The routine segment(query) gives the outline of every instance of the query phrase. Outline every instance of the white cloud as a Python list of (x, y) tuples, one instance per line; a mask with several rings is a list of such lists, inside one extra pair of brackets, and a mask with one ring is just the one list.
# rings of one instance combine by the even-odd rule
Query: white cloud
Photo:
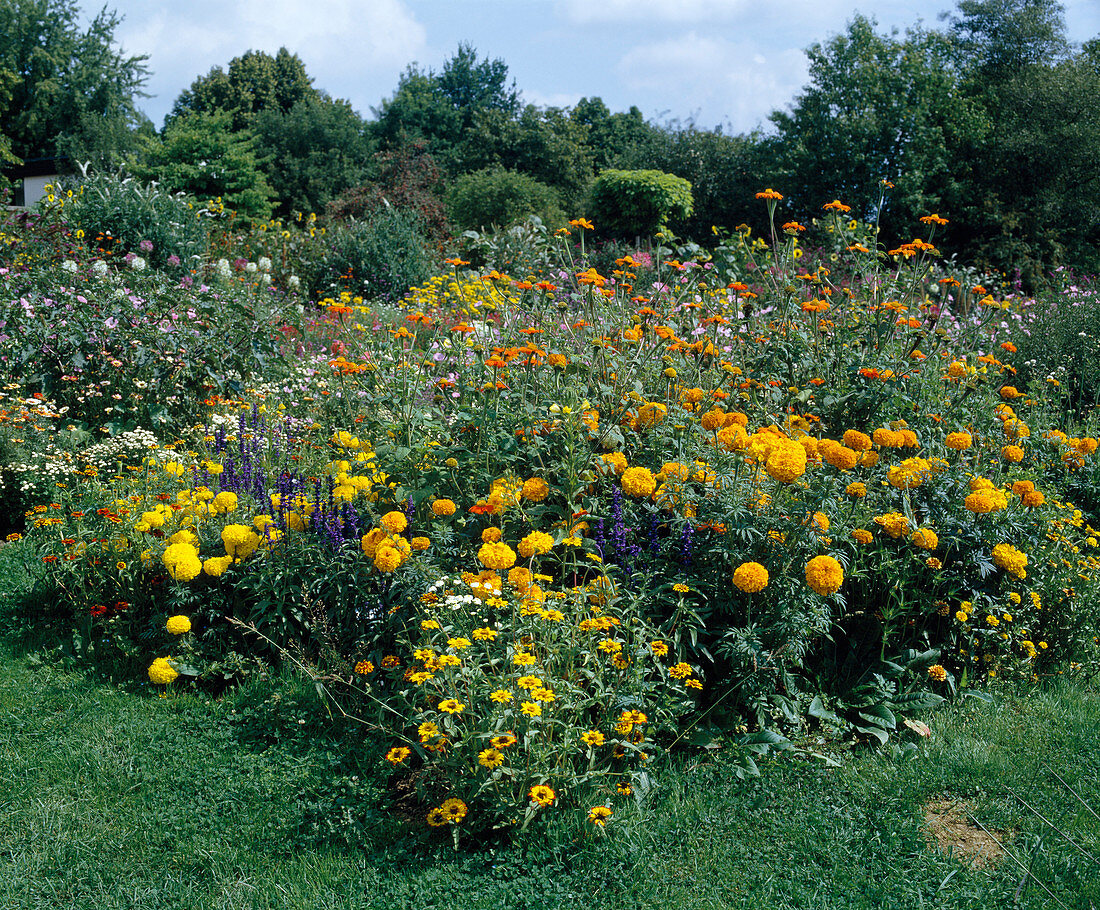
[(735, 131), (746, 131), (763, 122), (774, 109), (783, 107), (806, 81), (807, 63), (802, 50), (768, 50), (745, 42), (705, 36), (692, 32), (632, 48), (620, 59), (616, 70), (626, 89), (636, 96), (645, 96), (650, 105), (682, 112), (687, 109), (702, 128), (727, 124)]
[(560, 0), (559, 7), (570, 20), (577, 23), (616, 22), (625, 25), (656, 21), (687, 23), (709, 22), (733, 19), (753, 7), (750, 0), (596, 0)]
[(273, 53), (283, 46), (300, 57), (315, 85), (339, 97), (347, 97), (363, 113), (393, 89), (404, 66), (424, 53), (427, 43), (425, 28), (401, 0), (313, 0), (309, 4), (296, 0), (240, 0), (228, 3), (204, 0), (168, 7), (158, 4), (152, 10), (138, 0), (124, 0), (116, 7), (125, 18), (116, 35), (127, 54), (148, 54), (152, 74), (146, 90), (157, 97), (142, 104), (158, 122), (181, 91), (214, 66), (226, 66), (232, 58), (252, 49)]
[(544, 107), (554, 107), (563, 108), (575, 106), (584, 95), (578, 92), (557, 92), (545, 93), (535, 90), (525, 88), (521, 91), (523, 103)]

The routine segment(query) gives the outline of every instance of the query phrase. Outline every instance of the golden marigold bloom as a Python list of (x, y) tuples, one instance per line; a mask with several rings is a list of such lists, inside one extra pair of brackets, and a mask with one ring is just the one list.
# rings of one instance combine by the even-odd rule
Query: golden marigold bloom
[(440, 827), (446, 824), (446, 817), (443, 811), (440, 807), (435, 807), (428, 812), (426, 818), (427, 824), (432, 827)]
[(893, 539), (899, 539), (909, 532), (909, 519), (902, 513), (892, 512), (874, 517), (874, 521)]
[(1005, 445), (1001, 450), (1002, 458), (1010, 463), (1018, 463), (1023, 460), (1024, 452), (1021, 447), (1014, 445)]
[(236, 524), (231, 524), (224, 527), (221, 534), (221, 538), (227, 554), (237, 560), (246, 558), (253, 553), (260, 543), (260, 539), (251, 526)]
[(490, 695), (491, 700), (499, 704), (505, 704), (510, 702), (515, 699), (513, 695), (510, 691), (503, 689), (499, 689), (492, 692)]
[(410, 542), (411, 549), (414, 551), (422, 551), (426, 550), (430, 547), (431, 543), (430, 539), (426, 537), (418, 536), (412, 538)]
[(856, 498), (861, 498), (865, 497), (867, 493), (867, 489), (865, 484), (861, 482), (854, 482), (849, 484), (848, 484), (845, 490), (846, 495)]
[(676, 679), (686, 679), (691, 676), (694, 671), (690, 664), (684, 662), (680, 662), (669, 668), (669, 675)]
[(238, 506), (238, 497), (234, 492), (224, 491), (217, 494), (213, 499), (211, 503), (211, 510), (217, 514), (224, 514), (230, 512), (235, 511)]
[(873, 536), (870, 531), (863, 529), (855, 529), (852, 533), (852, 537), (858, 543), (864, 545), (870, 544), (873, 540)]
[(755, 198), (773, 201), (783, 200), (783, 195), (770, 188), (768, 188), (763, 191), (755, 193)]
[(734, 571), (733, 578), (734, 585), (745, 593), (756, 593), (762, 590), (767, 586), (769, 579), (769, 574), (767, 570), (762, 564), (755, 562), (747, 562), (742, 564)]
[(177, 671), (170, 664), (168, 658), (161, 657), (154, 660), (148, 670), (148, 677), (153, 684), (160, 685), (167, 685), (174, 681), (179, 675)]
[(782, 483), (791, 483), (804, 474), (807, 466), (807, 457), (806, 450), (798, 443), (788, 439), (783, 439), (771, 452), (766, 459), (765, 468), (770, 477)]
[(633, 467), (625, 470), (622, 475), (621, 482), (623, 491), (628, 495), (635, 497), (649, 497), (656, 488), (656, 480), (650, 469), (643, 467)]
[(520, 542), (518, 546), (519, 555), (525, 558), (546, 554), (551, 550), (554, 544), (554, 540), (552, 536), (543, 532), (535, 531), (525, 536)]
[(834, 200), (823, 205), (823, 209), (830, 211), (834, 211), (842, 213), (847, 213), (851, 211), (851, 207), (837, 200)]
[(921, 528), (914, 531), (910, 537), (911, 542), (918, 548), (930, 551), (935, 550), (938, 545), (938, 537), (933, 530), (926, 528)]
[(411, 750), (406, 747), (392, 747), (385, 755), (385, 760), (395, 765), (403, 763), (411, 754)]
[(669, 647), (664, 641), (652, 641), (649, 646), (653, 654), (657, 657), (665, 657), (669, 652)]
[(439, 710), (451, 714), (457, 714), (462, 713), (466, 706), (454, 699), (446, 699), (441, 701), (438, 706)]
[(406, 530), (408, 523), (407, 519), (404, 513), (400, 511), (394, 510), (383, 515), (379, 523), (385, 529), (391, 534), (398, 534)]
[(970, 448), (973, 442), (971, 434), (963, 431), (951, 432), (945, 437), (944, 444), (947, 448), (960, 451)]
[(177, 635), (181, 635), (191, 631), (192, 626), (190, 620), (187, 616), (179, 615), (174, 615), (167, 620), (166, 629), (170, 634)]
[(496, 570), (508, 569), (514, 565), (517, 557), (516, 552), (506, 544), (500, 542), (484, 543), (479, 549), (478, 556), (481, 563), (489, 569)]
[(844, 576), (843, 569), (838, 561), (830, 556), (822, 555), (813, 558), (807, 564), (805, 570), (806, 581), (810, 588), (820, 595), (830, 595), (839, 590), (842, 585)]
[(202, 562), (202, 569), (205, 574), (214, 577), (220, 577), (228, 568), (233, 563), (233, 558), (229, 555), (221, 557), (211, 557)]
[(599, 805), (591, 808), (588, 814), (588, 820), (599, 827), (604, 827), (608, 818), (613, 814), (613, 810), (609, 806)]
[(942, 682), (946, 680), (947, 676), (947, 671), (942, 665), (934, 664), (928, 668), (927, 673), (931, 680), (938, 682)]
[(456, 505), (451, 499), (438, 499), (433, 502), (431, 507), (434, 515), (438, 517), (448, 517), (454, 514), (456, 510)]
[(961, 378), (967, 376), (968, 370), (966, 363), (962, 361), (953, 361), (948, 365), (947, 375), (951, 378)]
[(1028, 560), (1027, 554), (1006, 543), (1001, 543), (994, 546), (992, 553), (994, 563), (1018, 579), (1026, 578), (1026, 568)]
[(393, 572), (400, 567), (403, 561), (402, 555), (398, 550), (391, 546), (380, 546), (376, 551), (373, 562), (374, 566), (381, 572), (388, 574)]
[(525, 481), (521, 489), (521, 494), (523, 498), (535, 502), (540, 502), (545, 500), (549, 493), (549, 487), (545, 480), (541, 478), (531, 478)]
[(872, 443), (871, 437), (861, 431), (850, 429), (843, 434), (842, 440), (844, 445), (858, 452), (862, 452), (870, 450)]
[(492, 543), (499, 542), (503, 536), (501, 529), (497, 527), (488, 527), (483, 530), (481, 536), (482, 543)]
[(521, 713), (526, 716), (531, 717), (539, 717), (542, 713), (541, 705), (533, 701), (524, 701), (521, 705)]
[(999, 390), (999, 393), (1002, 399), (1009, 400), (1021, 397), (1021, 393), (1013, 386), (1006, 385)]
[(636, 422), (639, 429), (648, 429), (659, 425), (664, 420), (667, 415), (667, 407), (662, 404), (654, 402), (648, 402), (639, 409)]
[(366, 660), (362, 660), (357, 662), (354, 668), (354, 673), (361, 675), (368, 675), (374, 672), (375, 668), (373, 662)]

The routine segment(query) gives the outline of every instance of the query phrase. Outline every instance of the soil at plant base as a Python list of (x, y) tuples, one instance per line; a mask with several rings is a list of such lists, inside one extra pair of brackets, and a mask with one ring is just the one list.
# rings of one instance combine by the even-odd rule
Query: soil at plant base
[(946, 853), (951, 853), (961, 862), (973, 868), (990, 868), (998, 865), (1006, 854), (997, 841), (1003, 842), (1009, 836), (1003, 832), (994, 831), (992, 836), (969, 819), (967, 804), (945, 799), (928, 801), (923, 808), (926, 834), (930, 842)]

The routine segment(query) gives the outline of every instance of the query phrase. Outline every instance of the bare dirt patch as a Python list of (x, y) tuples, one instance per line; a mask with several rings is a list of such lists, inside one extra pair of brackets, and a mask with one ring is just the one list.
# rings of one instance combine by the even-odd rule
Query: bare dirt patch
[(925, 831), (929, 841), (945, 853), (951, 853), (961, 862), (973, 868), (990, 868), (998, 865), (1006, 855), (997, 841), (1004, 842), (1008, 834), (998, 831), (988, 833), (970, 820), (968, 807), (965, 803), (944, 799), (937, 799), (924, 804)]

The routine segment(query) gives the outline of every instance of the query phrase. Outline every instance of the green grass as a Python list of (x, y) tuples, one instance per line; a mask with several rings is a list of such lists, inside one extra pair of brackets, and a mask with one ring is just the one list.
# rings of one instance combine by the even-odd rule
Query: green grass
[[(48, 657), (9, 651), (0, 657), (0, 908), (175, 908), (561, 908), (597, 906), (609, 908), (986, 908), (1011, 907), (1023, 874), (1009, 859), (991, 870), (974, 870), (930, 847), (922, 830), (922, 805), (931, 798), (961, 800), (989, 828), (1008, 832), (1008, 847), (1070, 908), (1100, 906), (1100, 870), (1009, 794), (1009, 786), (1088, 851), (1100, 858), (1100, 822), (1053, 777), (1052, 768), (1100, 813), (1100, 694), (1066, 681), (1026, 694), (1005, 693), (992, 704), (970, 700), (929, 717), (935, 735), (912, 760), (892, 761), (861, 751), (828, 768), (820, 760), (788, 755), (767, 763), (761, 778), (740, 782), (732, 774), (732, 756), (688, 756), (662, 775), (660, 788), (643, 814), (620, 820), (606, 838), (579, 838), (565, 825), (517, 844), (458, 851), (405, 835), (381, 806), (385, 796), (374, 770), (378, 747), (355, 731), (326, 725), (311, 686), (291, 678), (257, 683), (216, 702), (192, 696), (163, 699), (139, 685), (126, 691)], [(1019, 907), (1058, 907), (1032, 882), (1021, 893)], [(0, 547), (0, 597), (13, 591), (12, 554)]]

